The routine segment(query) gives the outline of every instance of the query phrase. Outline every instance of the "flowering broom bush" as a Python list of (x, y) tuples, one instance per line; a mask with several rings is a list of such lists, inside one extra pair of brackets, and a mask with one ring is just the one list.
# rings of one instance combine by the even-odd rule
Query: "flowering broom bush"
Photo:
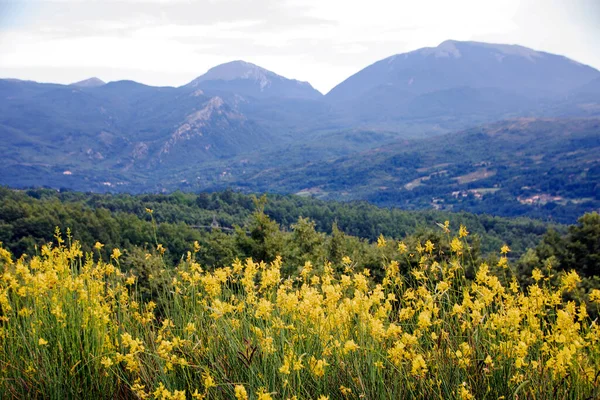
[[(394, 246), (410, 267), (409, 274), (401, 274), (399, 263), (382, 257), (386, 277), (375, 283), (368, 270), (356, 271), (351, 259), (345, 256), (341, 266), (303, 264), (294, 277), (281, 276), (284, 261), (279, 258), (268, 264), (249, 259), (209, 272), (195, 261), (196, 244), (177, 268), (160, 271), (161, 285), (151, 300), (140, 295), (140, 279), (120, 268), (121, 251), (114, 249), (110, 260), (103, 260), (98, 254), (83, 254), (77, 242), (65, 243), (57, 233), (56, 244), (43, 246), (37, 256), (15, 260), (7, 250), (0, 248), (0, 391), (7, 398), (272, 399), (290, 399), (511, 398), (598, 398), (600, 394), (600, 327), (588, 315), (585, 304), (564, 301), (565, 295), (576, 288), (580, 279), (574, 271), (551, 280), (552, 270), (535, 269), (531, 286), (521, 288), (512, 275), (504, 246), (498, 265), (480, 265), (473, 280), (466, 279), (463, 266), (468, 253), (465, 228), (453, 238), (445, 224), (450, 253), (440, 251), (441, 245), (429, 241), (412, 248), (401, 242), (393, 244), (381, 237), (377, 247)], [(600, 302), (600, 291), (591, 291), (588, 300), (596, 308)], [(147, 258), (161, 257), (162, 247)]]

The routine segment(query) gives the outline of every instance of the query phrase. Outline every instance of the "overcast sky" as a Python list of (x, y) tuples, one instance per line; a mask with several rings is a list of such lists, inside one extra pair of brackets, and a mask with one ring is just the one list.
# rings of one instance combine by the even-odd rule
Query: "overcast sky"
[(563, 55), (600, 69), (600, 0), (451, 0), (372, 0), (364, 1), (342, 0), (203, 0), (199, 1), (155, 0), (88, 1), (66, 0), (58, 1), (0, 0), (0, 76), (48, 82), (68, 83), (96, 76), (106, 81), (129, 79), (152, 85), (179, 86), (202, 74), (211, 67), (224, 62), (240, 59), (254, 63), (284, 76), (310, 82), (318, 90), (326, 92), (353, 73), (382, 58), (423, 47), (433, 47), (447, 39), (481, 41), (516, 44)]

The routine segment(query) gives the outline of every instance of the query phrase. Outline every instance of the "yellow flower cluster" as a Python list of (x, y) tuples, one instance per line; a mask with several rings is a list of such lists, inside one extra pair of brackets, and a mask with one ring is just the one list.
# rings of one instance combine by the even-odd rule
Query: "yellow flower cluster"
[[(468, 231), (461, 225), (458, 236), (447, 239), (452, 254), (443, 254), (441, 244), (428, 241), (410, 248), (403, 241), (394, 246), (400, 256), (418, 254), (404, 276), (397, 261), (385, 261), (384, 276), (377, 282), (369, 270), (355, 271), (351, 260), (345, 256), (342, 269), (335, 270), (330, 263), (302, 266), (297, 277), (282, 277), (283, 260), (277, 258), (271, 263), (238, 260), (231, 266), (208, 271), (194, 261), (197, 243), (177, 268), (164, 271), (167, 283), (149, 300), (137, 292), (136, 276), (120, 271), (119, 260), (123, 255), (118, 249), (112, 250), (111, 264), (82, 253), (78, 244), (42, 247), (40, 256), (16, 260), (0, 246), (0, 362), (0, 392), (18, 393), (17, 383), (46, 394), (56, 384), (39, 370), (63, 367), (69, 380), (93, 381), (99, 397), (115, 397), (124, 384), (136, 397), (172, 400), (234, 398), (238, 400), (313, 398), (402, 398), (407, 397), (463, 399), (509, 397), (519, 391), (519, 397), (564, 397), (575, 388), (579, 394), (593, 397), (600, 392), (597, 376), (600, 363), (600, 327), (588, 315), (586, 305), (564, 300), (564, 293), (576, 289), (582, 279), (574, 272), (564, 274), (557, 288), (546, 282), (540, 268), (532, 270), (533, 285), (522, 289), (515, 280), (505, 284), (485, 262), (478, 267), (472, 280), (467, 280), (461, 260), (468, 249)], [(600, 290), (589, 292), (590, 304), (600, 303)], [(381, 236), (376, 246), (387, 249), (388, 240)], [(509, 249), (505, 245), (500, 268), (502, 272)], [(48, 364), (32, 367), (32, 359)]]

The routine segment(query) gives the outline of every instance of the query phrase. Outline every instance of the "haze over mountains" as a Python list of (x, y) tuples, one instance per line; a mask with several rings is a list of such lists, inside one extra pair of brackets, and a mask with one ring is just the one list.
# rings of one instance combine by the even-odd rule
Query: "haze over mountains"
[[(235, 61), (217, 66), (182, 87), (153, 87), (130, 81), (104, 82), (94, 77), (68, 86), (10, 79), (0, 80), (0, 135), (4, 165), (0, 183), (15, 186), (43, 185), (84, 190), (152, 191), (181, 188), (192, 190), (210, 189), (227, 185), (246, 187), (265, 173), (270, 184), (260, 183), (261, 190), (310, 189), (281, 183), (269, 170), (288, 171), (290, 178), (297, 169), (312, 174), (320, 173), (304, 166), (341, 157), (364, 157), (358, 153), (393, 143), (395, 148), (406, 139), (416, 139), (448, 134), (442, 142), (449, 152), (456, 145), (452, 132), (500, 120), (520, 118), (600, 118), (600, 71), (564, 57), (516, 46), (449, 40), (434, 48), (425, 48), (383, 59), (347, 78), (324, 96), (308, 83), (286, 78), (251, 63)], [(593, 140), (595, 124), (585, 129)], [(249, 180), (249, 173), (260, 174)]]

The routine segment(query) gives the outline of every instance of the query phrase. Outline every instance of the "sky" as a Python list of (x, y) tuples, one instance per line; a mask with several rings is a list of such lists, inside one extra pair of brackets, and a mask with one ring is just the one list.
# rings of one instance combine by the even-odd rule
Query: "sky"
[(181, 86), (216, 65), (233, 60), (246, 60), (286, 77), (309, 82), (324, 94), (352, 74), (380, 59), (424, 47), (434, 47), (448, 39), (517, 44), (565, 56), (600, 69), (600, 0), (439, 0), (371, 0), (365, 1), (343, 0), (98, 0), (20, 0), (10, 1), (0, 0), (0, 77), (33, 80), (43, 82), (70, 83), (95, 76), (105, 81), (128, 79), (155, 86)]

